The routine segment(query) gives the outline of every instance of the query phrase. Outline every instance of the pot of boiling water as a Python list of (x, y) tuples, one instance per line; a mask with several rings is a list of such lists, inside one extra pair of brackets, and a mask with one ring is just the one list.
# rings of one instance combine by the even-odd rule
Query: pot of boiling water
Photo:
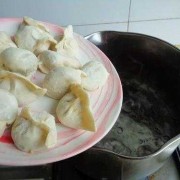
[[(87, 171), (89, 171), (93, 167), (97, 167), (92, 171), (97, 171), (108, 164), (111, 166), (111, 174), (119, 173), (122, 179), (140, 179), (153, 173), (159, 169), (171, 155), (180, 143), (180, 56), (180, 51), (175, 47), (166, 42), (156, 38), (140, 34), (120, 32), (107, 31), (103, 32), (97, 32), (86, 37), (86, 39), (90, 41), (101, 49), (109, 58), (114, 65), (120, 77), (123, 88), (123, 103), (120, 115), (116, 123), (112, 129), (96, 146), (81, 154), (81, 164), (85, 169), (88, 164)], [(107, 173), (105, 169), (104, 171), (105, 175)], [(102, 165), (101, 163), (106, 163)], [(116, 179), (115, 177), (111, 179)]]

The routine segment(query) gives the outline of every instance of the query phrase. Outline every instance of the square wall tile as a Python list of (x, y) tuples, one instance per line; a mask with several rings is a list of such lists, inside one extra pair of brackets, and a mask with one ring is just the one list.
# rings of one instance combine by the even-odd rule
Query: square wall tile
[(76, 25), (92, 24), (103, 23), (126, 22), (128, 21), (128, 17), (130, 0), (112, 0), (114, 1), (106, 0), (90, 0), (92, 1), (86, 0), (67, 0), (69, 1), (61, 0), (55, 0), (51, 1), (49, 0), (37, 1), (17, 0), (13, 4), (11, 0), (7, 0), (5, 1), (1, 1), (0, 6), (0, 17), (19, 17), (28, 16), (42, 21), (46, 21), (64, 26), (69, 24)]
[(131, 0), (130, 19), (130, 21), (149, 20), (152, 19), (157, 19), (176, 18), (180, 18), (180, 0)]
[(102, 31), (109, 31), (107, 30), (114, 31), (127, 31), (127, 23), (117, 23), (113, 24), (104, 24), (92, 25), (78, 26), (74, 26), (74, 32), (75, 32), (84, 36), (88, 35), (95, 32)]
[(176, 20), (160, 20), (152, 21), (134, 22), (130, 22), (129, 25), (129, 32), (135, 32), (150, 35), (159, 38), (168, 42), (172, 44), (180, 44), (180, 18), (179, 20), (175, 19)]

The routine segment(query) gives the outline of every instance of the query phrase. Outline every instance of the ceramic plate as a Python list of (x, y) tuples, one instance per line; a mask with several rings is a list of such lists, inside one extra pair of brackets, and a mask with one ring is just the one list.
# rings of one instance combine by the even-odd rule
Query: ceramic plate
[[(118, 74), (110, 61), (98, 48), (88, 41), (83, 38), (82, 36), (75, 34), (75, 36), (80, 46), (82, 59), (81, 63), (83, 64), (88, 61), (93, 59), (102, 62), (106, 68), (110, 75), (105, 85), (101, 88), (91, 93), (90, 92), (91, 105), (93, 113), (95, 118), (97, 129), (96, 133), (80, 130), (76, 130), (68, 128), (63, 126), (59, 123), (57, 123), (58, 137), (58, 141), (56, 146), (52, 149), (47, 150), (42, 152), (32, 153), (26, 153), (19, 150), (15, 147), (11, 138), (10, 134), (10, 130), (6, 130), (4, 134), (0, 139), (0, 164), (7, 165), (35, 165), (54, 162), (68, 158), (78, 154), (86, 150), (91, 147), (99, 141), (109, 132), (116, 121), (120, 112), (121, 107), (122, 103), (122, 88), (120, 80)], [(45, 110), (53, 114), (55, 113), (54, 110), (57, 104), (57, 102), (47, 97), (44, 97), (39, 99), (35, 102), (29, 105), (33, 108), (40, 110)], [(0, 20), (0, 31), (4, 31), (13, 36), (17, 30), (18, 27), (22, 19), (8, 19), (4, 18)], [(63, 28), (59, 27), (59, 26), (47, 23), (44, 23), (50, 30), (54, 36), (59, 35), (63, 33)], [(44, 76), (41, 73), (37, 72), (36, 76), (34, 78), (34, 83), (35, 81), (38, 85)]]

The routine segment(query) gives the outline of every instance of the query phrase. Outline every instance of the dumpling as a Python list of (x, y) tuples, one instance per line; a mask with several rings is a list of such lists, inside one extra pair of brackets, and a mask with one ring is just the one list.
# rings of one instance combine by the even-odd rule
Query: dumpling
[(70, 85), (75, 83), (76, 84), (81, 84), (81, 80), (82, 76), (86, 76), (85, 75), (81, 70), (77, 70), (69, 67), (58, 67), (49, 72), (50, 73), (46, 75), (44, 80), (43, 83), (43, 87), (47, 89), (47, 95), (52, 98), (56, 99), (60, 99), (68, 90)]
[(47, 148), (51, 148), (55, 146), (57, 142), (57, 132), (54, 117), (48, 113), (44, 111), (45, 112), (34, 112), (29, 109), (29, 108), (26, 107), (22, 109), (20, 116), (18, 116), (14, 123), (12, 127), (11, 134), (13, 140), (17, 148), (23, 151), (27, 152), (31, 152), (44, 149)]
[(86, 76), (82, 77), (82, 85), (84, 89), (91, 91), (98, 89), (98, 88), (103, 86), (105, 83), (109, 75), (109, 74), (106, 69), (103, 65), (103, 64), (97, 61), (91, 61), (87, 63), (82, 67), (82, 71), (86, 73)]
[(5, 32), (1, 31), (0, 32), (0, 53), (4, 51), (6, 49), (10, 47), (16, 47), (15, 43), (11, 40), (11, 39)]
[(24, 20), (22, 24), (20, 26), (16, 34), (15, 35), (15, 41), (18, 47), (21, 48), (26, 49), (36, 54), (37, 55), (45, 50), (49, 49), (49, 48), (51, 45), (55, 45), (57, 42), (48, 31), (44, 29), (43, 30), (42, 25), (40, 29), (39, 26), (33, 24), (33, 23), (29, 25), (28, 24), (26, 20)]
[(27, 50), (18, 48), (11, 47), (3, 51), (0, 55), (0, 60), (3, 64), (5, 69), (14, 72), (19, 73), (25, 76), (28, 76), (33, 74), (36, 72), (38, 65), (38, 60), (36, 56), (31, 52)]
[(63, 55), (54, 51), (48, 50), (44, 51), (38, 56), (38, 57), (40, 61), (39, 68), (43, 73), (49, 73), (49, 71), (50, 71), (56, 67), (63, 67), (65, 66), (75, 68), (80, 68), (81, 66), (81, 65), (77, 59)]
[(3, 70), (1, 70), (0, 73), (0, 88), (3, 89), (7, 90), (11, 93), (17, 98), (18, 104), (20, 106), (24, 106), (34, 101), (39, 97), (44, 95), (45, 94), (47, 90), (39, 87), (31, 82), (29, 80), (22, 76), (18, 74)]
[(15, 120), (18, 113), (18, 104), (16, 99), (14, 95), (13, 95), (7, 91), (2, 89), (0, 89), (0, 138), (3, 135), (4, 131), (8, 125), (11, 125)]
[(64, 34), (61, 40), (56, 44), (55, 49), (56, 51), (61, 53), (62, 54), (73, 57), (78, 57), (79, 51), (79, 46), (75, 38), (74, 37), (73, 33), (73, 29), (72, 25), (70, 25), (64, 30)]
[(27, 26), (21, 25), (18, 30), (15, 36), (15, 41), (18, 47), (21, 48), (26, 49), (36, 54), (37, 55), (45, 50), (49, 49), (49, 48), (52, 44), (56, 44), (56, 40), (48, 33), (36, 27), (32, 26)]
[(33, 26), (38, 28), (49, 33), (49, 29), (42, 23), (29, 17), (25, 16), (23, 19), (23, 23), (21, 24)]
[(56, 110), (57, 116), (59, 121), (64, 125), (71, 128), (88, 130), (89, 131), (96, 131), (95, 122), (91, 111), (89, 98), (88, 94), (83, 90), (83, 88), (79, 85), (72, 84), (70, 88), (70, 92), (64, 95), (60, 100)]

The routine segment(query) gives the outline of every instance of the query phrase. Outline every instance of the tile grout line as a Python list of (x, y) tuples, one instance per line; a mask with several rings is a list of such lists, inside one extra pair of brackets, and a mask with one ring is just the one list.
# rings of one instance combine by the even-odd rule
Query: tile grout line
[(129, 27), (130, 17), (131, 5), (131, 1), (133, 0), (130, 0), (129, 8), (128, 17), (127, 32), (129, 31)]
[[(132, 23), (137, 22), (143, 22), (152, 21), (156, 21), (171, 20), (180, 20), (180, 17), (173, 18), (169, 18), (155, 19), (140, 20), (134, 20), (130, 21), (130, 13), (129, 11), (128, 17), (128, 21), (124, 21), (112, 22), (99, 23), (85, 24), (73, 24), (73, 26), (92, 26), (101, 25), (112, 24), (127, 23), (127, 24), (129, 28), (129, 23), (132, 22)], [(63, 25), (61, 26), (65, 27), (68, 25)]]
[(96, 25), (100, 25), (105, 24), (103, 25), (108, 24), (114, 24), (123, 23), (127, 23), (127, 21), (121, 21), (117, 22), (111, 22), (99, 23), (85, 24), (75, 24), (72, 26), (90, 26), (93, 25), (91, 26)]
[(180, 20), (180, 17), (176, 17), (172, 18), (165, 18), (155, 19), (151, 19), (137, 20), (128, 21), (133, 23), (134, 22), (140, 22), (153, 21), (159, 21), (172, 20)]

